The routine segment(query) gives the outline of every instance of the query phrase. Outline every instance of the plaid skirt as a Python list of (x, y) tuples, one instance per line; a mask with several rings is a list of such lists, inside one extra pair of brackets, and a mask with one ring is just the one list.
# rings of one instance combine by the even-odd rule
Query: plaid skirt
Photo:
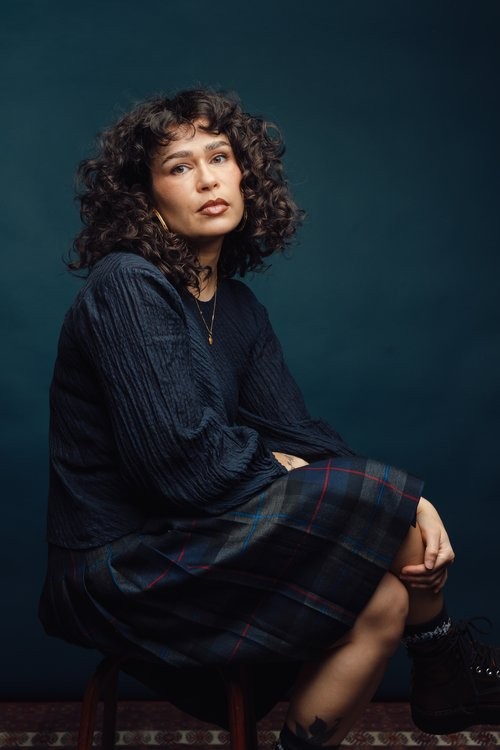
[[(318, 657), (350, 629), (388, 568), (414, 520), (423, 482), (394, 467), (357, 456), (327, 459), (290, 472), (241, 505), (219, 516), (151, 519), (146, 527), (101, 547), (87, 550), (50, 549), (47, 581), (41, 602), (41, 616), (48, 633), (108, 653), (133, 652), (140, 658), (135, 675), (167, 695), (163, 670), (175, 670), (177, 693), (193, 692), (193, 679), (203, 690), (204, 678), (220, 666), (238, 662), (255, 665), (256, 673), (265, 673), (266, 694), (260, 713), (270, 707), (296, 672), (297, 664)], [(204, 711), (186, 707), (191, 713), (224, 724), (214, 707)], [(181, 675), (187, 672), (189, 684), (183, 688)], [(144, 657), (152, 664), (146, 669), (143, 665)]]

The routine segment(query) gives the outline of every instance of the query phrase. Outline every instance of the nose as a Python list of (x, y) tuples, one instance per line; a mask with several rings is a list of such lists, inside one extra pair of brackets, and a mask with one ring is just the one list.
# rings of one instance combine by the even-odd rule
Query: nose
[(209, 191), (217, 187), (219, 183), (216, 175), (214, 172), (213, 167), (207, 164), (203, 164), (199, 166), (198, 173), (198, 189), (201, 191)]

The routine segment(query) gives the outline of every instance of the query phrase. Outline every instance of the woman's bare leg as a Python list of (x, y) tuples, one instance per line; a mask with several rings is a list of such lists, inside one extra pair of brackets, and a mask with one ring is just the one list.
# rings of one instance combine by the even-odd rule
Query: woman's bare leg
[(361, 712), (369, 702), (384, 673), (387, 663), (397, 647), (402, 634), (408, 609), (408, 599), (405, 587), (389, 572), (384, 577), (367, 606), (359, 616), (353, 628), (321, 661), (306, 666), (295, 687), (290, 703), (286, 723), (293, 733), (304, 738), (309, 738), (312, 744), (325, 745), (338, 745), (344, 738)]
[(443, 595), (428, 588), (406, 588), (397, 577), (405, 566), (422, 564), (424, 557), (424, 545), (418, 528), (411, 527), (391, 567), (391, 572), (385, 575), (367, 606), (359, 616), (350, 632), (320, 661), (306, 666), (296, 685), (290, 702), (286, 724), (293, 733), (315, 745), (334, 746), (340, 744), (371, 699), (384, 673), (388, 661), (398, 646), (405, 624), (418, 624), (430, 621), (443, 610)]

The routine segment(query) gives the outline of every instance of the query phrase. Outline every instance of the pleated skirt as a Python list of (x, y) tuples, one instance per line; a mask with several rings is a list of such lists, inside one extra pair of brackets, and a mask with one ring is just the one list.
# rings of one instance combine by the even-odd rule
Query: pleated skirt
[[(271, 707), (295, 675), (299, 665), (319, 657), (350, 629), (383, 577), (414, 520), (423, 483), (401, 469), (359, 457), (328, 458), (291, 472), (224, 515), (151, 519), (144, 528), (101, 547), (87, 550), (50, 549), (47, 578), (39, 612), (48, 633), (108, 653), (134, 653), (139, 661), (130, 671), (181, 707), (204, 719), (225, 723), (222, 684), (218, 695), (212, 678), (221, 666), (239, 663), (254, 665), (256, 680), (261, 682), (259, 714)], [(196, 693), (196, 699), (186, 702), (181, 696)], [(203, 693), (208, 689), (212, 693), (203, 703)]]

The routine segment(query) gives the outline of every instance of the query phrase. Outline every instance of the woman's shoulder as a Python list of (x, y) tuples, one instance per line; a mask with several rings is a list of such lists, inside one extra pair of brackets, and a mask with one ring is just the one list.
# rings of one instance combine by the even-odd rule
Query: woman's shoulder
[(239, 332), (244, 334), (249, 341), (258, 338), (266, 328), (268, 324), (268, 318), (266, 309), (263, 304), (259, 301), (254, 293), (244, 282), (234, 279), (225, 279), (221, 291), (221, 302), (226, 314), (227, 318), (232, 320)]
[(254, 293), (247, 284), (240, 280), (231, 278), (232, 279), (225, 279), (223, 283), (226, 297), (234, 304), (248, 308), (249, 306), (252, 310), (259, 311), (264, 310), (264, 306), (259, 301)]
[(113, 317), (123, 318), (135, 314), (138, 319), (146, 313), (151, 316), (154, 310), (157, 317), (173, 316), (184, 319), (184, 311), (181, 299), (176, 289), (155, 265), (137, 254), (122, 251), (112, 253), (102, 258), (93, 266), (67, 312), (64, 321), (64, 327), (77, 328), (90, 318), (94, 325), (106, 325)]
[(173, 285), (155, 265), (144, 257), (131, 252), (121, 251), (108, 254), (99, 260), (91, 270), (77, 298), (77, 303), (83, 299), (110, 292), (120, 296), (124, 294), (133, 298), (137, 294), (159, 293), (165, 298), (177, 305), (181, 305), (179, 294)]
[(121, 276), (131, 276), (136, 275), (149, 276), (157, 278), (168, 285), (173, 287), (159, 269), (150, 261), (136, 253), (124, 251), (117, 251), (108, 254), (99, 260), (91, 270), (88, 277), (88, 281), (95, 284)]

